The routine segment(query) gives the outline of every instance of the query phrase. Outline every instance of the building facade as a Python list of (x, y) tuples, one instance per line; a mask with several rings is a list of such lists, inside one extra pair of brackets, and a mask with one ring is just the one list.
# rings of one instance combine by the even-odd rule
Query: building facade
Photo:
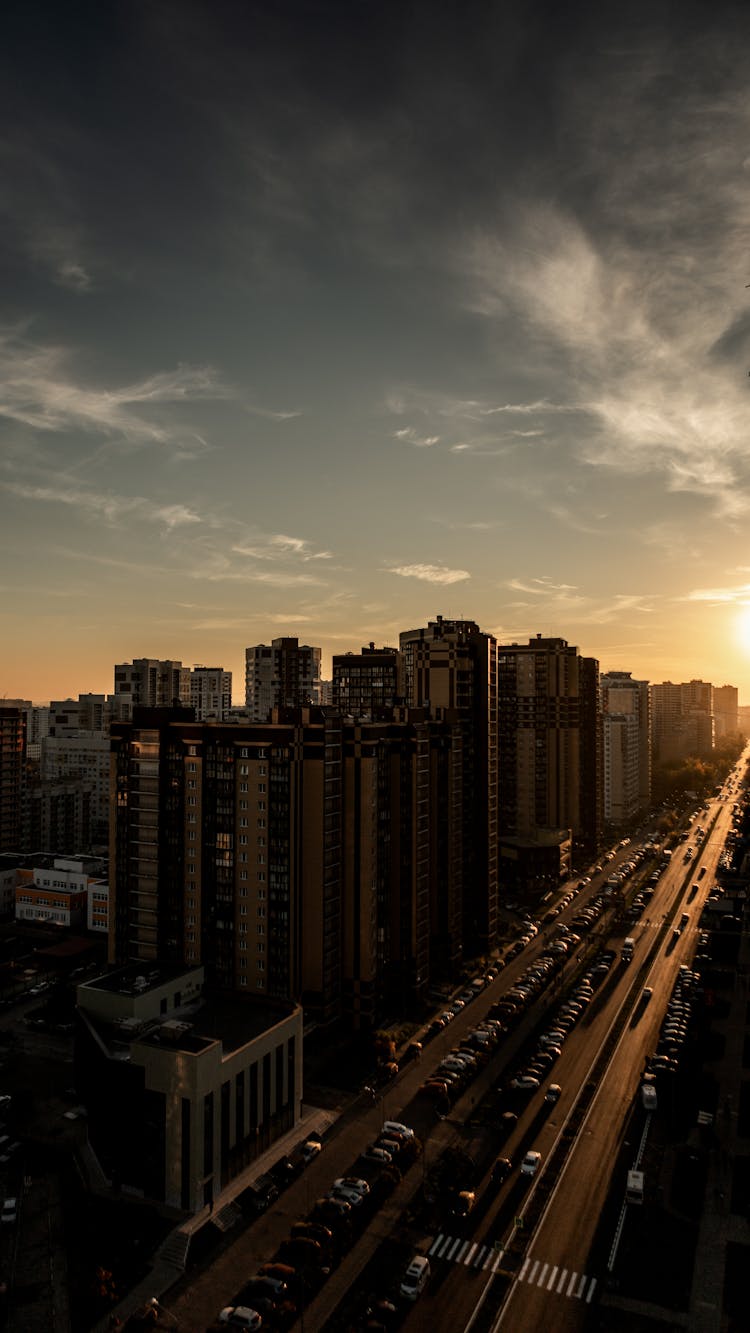
[(134, 707), (167, 707), (179, 704), (189, 707), (191, 700), (190, 669), (175, 660), (143, 659), (134, 659), (132, 663), (117, 664), (114, 669), (114, 693), (111, 697), (112, 718), (123, 721), (131, 720)]
[(232, 705), (232, 673), (225, 671), (220, 667), (195, 666), (190, 673), (190, 702), (198, 721), (211, 720), (223, 721), (228, 718)]
[(249, 1000), (228, 1002), (206, 1000), (201, 968), (187, 970), (161, 965), (141, 971), (136, 965), (119, 970), (77, 987), (76, 1085), (88, 1109), (88, 1140), (107, 1178), (118, 1186), (187, 1214), (211, 1204), (227, 1184), (300, 1119), (302, 1094), (302, 1014), (299, 1008)]
[(274, 708), (296, 708), (320, 703), (321, 648), (308, 645), (300, 645), (296, 637), (283, 637), (272, 640), (271, 645), (261, 644), (246, 648), (245, 703), (253, 721), (269, 722)]
[(649, 807), (651, 796), (650, 708), (648, 682), (633, 680), (629, 672), (618, 671), (603, 674), (600, 681), (602, 698), (604, 813), (605, 823), (618, 826), (628, 824)]
[(498, 690), (500, 765), (500, 836), (535, 840), (540, 832), (570, 830), (577, 845), (594, 851), (599, 839), (603, 806), (601, 774), (601, 716), (597, 662), (583, 657), (563, 639), (537, 636), (526, 645), (505, 644), (498, 647)]
[(474, 621), (449, 620), (439, 616), (427, 626), (401, 633), (399, 641), (404, 660), (404, 677), (408, 705), (426, 710), (430, 718), (457, 726), (462, 736), (460, 767), (461, 822), (460, 853), (462, 861), (460, 894), (463, 923), (463, 952), (469, 957), (488, 950), (495, 942), (498, 925), (498, 718), (497, 645), (493, 636), (483, 633)]

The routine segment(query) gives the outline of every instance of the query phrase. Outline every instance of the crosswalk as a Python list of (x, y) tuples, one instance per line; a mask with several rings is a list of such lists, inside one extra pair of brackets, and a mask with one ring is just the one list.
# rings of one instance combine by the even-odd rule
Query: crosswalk
[[(527, 1283), (568, 1298), (582, 1301), (587, 1304), (591, 1304), (597, 1285), (597, 1279), (573, 1270), (536, 1259), (526, 1258), (517, 1276), (518, 1281)], [(439, 1233), (433, 1241), (428, 1253), (430, 1257), (442, 1259), (477, 1270), (497, 1273), (502, 1263), (504, 1250), (459, 1237)]]
[(496, 1250), (493, 1246), (485, 1244), (481, 1245), (464, 1238), (456, 1238), (440, 1233), (433, 1242), (428, 1256), (440, 1258), (479, 1270), (497, 1271), (501, 1263), (504, 1251), (503, 1249)]

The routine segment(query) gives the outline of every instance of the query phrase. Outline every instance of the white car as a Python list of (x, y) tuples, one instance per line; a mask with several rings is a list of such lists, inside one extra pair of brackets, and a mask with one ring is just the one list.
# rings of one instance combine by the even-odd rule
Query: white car
[(534, 1150), (530, 1150), (525, 1155), (522, 1161), (520, 1169), (520, 1173), (525, 1176), (531, 1177), (535, 1175), (541, 1163), (541, 1153)]
[(547, 1089), (544, 1099), (546, 1103), (556, 1103), (559, 1099), (562, 1090), (560, 1085), (552, 1083)]
[(311, 1162), (322, 1150), (322, 1144), (316, 1140), (307, 1140), (303, 1146), (301, 1152), (303, 1161), (307, 1164)]
[(402, 1123), (389, 1120), (383, 1122), (382, 1133), (387, 1136), (389, 1131), (399, 1133), (409, 1139), (414, 1138), (414, 1130)]
[(246, 1306), (230, 1306), (223, 1308), (218, 1317), (220, 1323), (228, 1324), (233, 1327), (251, 1330), (260, 1330), (262, 1326), (262, 1317), (258, 1312)]
[(429, 1279), (430, 1273), (430, 1267), (428, 1259), (423, 1256), (415, 1256), (410, 1263), (400, 1285), (400, 1295), (408, 1300), (415, 1301), (420, 1296)]
[(365, 1180), (360, 1178), (350, 1177), (343, 1177), (335, 1180), (334, 1185), (335, 1189), (343, 1188), (355, 1190), (363, 1197), (370, 1193), (370, 1184)]
[(360, 1207), (363, 1201), (364, 1197), (359, 1191), (343, 1186), (334, 1185), (329, 1193), (328, 1198), (332, 1200), (340, 1200), (355, 1208)]

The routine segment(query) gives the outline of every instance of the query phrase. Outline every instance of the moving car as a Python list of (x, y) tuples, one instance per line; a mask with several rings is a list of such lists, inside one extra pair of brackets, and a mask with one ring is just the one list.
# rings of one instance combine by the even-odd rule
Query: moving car
[(522, 1161), (520, 1169), (521, 1174), (528, 1177), (532, 1177), (536, 1174), (541, 1162), (541, 1153), (535, 1150), (530, 1150), (525, 1155)]
[(426, 1257), (419, 1255), (413, 1258), (408, 1267), (401, 1282), (399, 1290), (402, 1297), (411, 1301), (416, 1301), (423, 1291), (430, 1277), (430, 1264)]

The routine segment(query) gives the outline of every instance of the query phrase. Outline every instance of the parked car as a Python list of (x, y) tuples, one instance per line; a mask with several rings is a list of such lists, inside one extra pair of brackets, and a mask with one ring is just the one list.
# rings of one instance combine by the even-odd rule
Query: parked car
[(262, 1326), (262, 1316), (255, 1310), (246, 1306), (239, 1305), (224, 1307), (218, 1317), (219, 1322), (234, 1328), (239, 1328), (247, 1330), (260, 1330)]
[(317, 1155), (322, 1151), (322, 1144), (319, 1140), (309, 1139), (303, 1144), (301, 1151), (302, 1160), (307, 1164), (314, 1160)]

